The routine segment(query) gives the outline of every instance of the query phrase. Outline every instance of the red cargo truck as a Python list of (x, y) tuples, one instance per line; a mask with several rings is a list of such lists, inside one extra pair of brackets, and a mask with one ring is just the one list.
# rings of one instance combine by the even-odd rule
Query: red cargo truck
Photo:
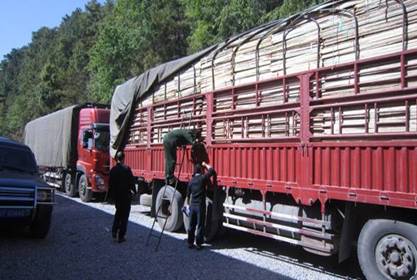
[(107, 191), (108, 187), (109, 161), (109, 120), (110, 110), (106, 105), (84, 104), (71, 106), (31, 121), (25, 126), (25, 144), (29, 146), (34, 153), (40, 169), (44, 178), (49, 184), (62, 190), (72, 197), (78, 194), (82, 200), (86, 202), (91, 200), (94, 193), (103, 193)]
[[(190, 180), (192, 168), (188, 149), (182, 172), (178, 178), (183, 182), (172, 206), (158, 194), (164, 184), (164, 155), (161, 137), (174, 128), (203, 127), (209, 160), (217, 172), (217, 180), (209, 190), (207, 215), (208, 237), (212, 237), (222, 226), (301, 246), (307, 251), (322, 255), (337, 255), (341, 262), (350, 256), (352, 247), (357, 244), (359, 262), (367, 279), (411, 279), (417, 272), (417, 103), (417, 44), (415, 38), (417, 6), (415, 1), (355, 1), (339, 1), (314, 8), (304, 13), (254, 29), (195, 55), (168, 63), (150, 70), (118, 87), (112, 99), (111, 135), (113, 149), (124, 148), (127, 163), (142, 182), (142, 187), (152, 190), (152, 204), (162, 205), (162, 212), (170, 219), (167, 230), (176, 230), (183, 222), (180, 214), (186, 183)], [(175, 195), (169, 186), (169, 197)], [(179, 164), (183, 152), (178, 151)]]

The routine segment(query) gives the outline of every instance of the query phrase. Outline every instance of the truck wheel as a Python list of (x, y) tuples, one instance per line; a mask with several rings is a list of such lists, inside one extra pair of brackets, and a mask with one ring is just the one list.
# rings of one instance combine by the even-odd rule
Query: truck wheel
[(358, 257), (361, 268), (364, 274), (367, 279), (411, 279), (417, 272), (416, 264), (417, 260), (417, 226), (403, 222), (392, 220), (379, 219), (377, 220), (370, 220), (365, 224), (360, 233), (358, 243)]
[(80, 198), (83, 202), (87, 202), (91, 201), (92, 197), (92, 193), (91, 189), (88, 188), (88, 182), (86, 177), (83, 173), (80, 177), (78, 185), (78, 190)]
[(183, 222), (184, 228), (186, 233), (188, 234), (189, 227), (190, 223), (190, 219), (189, 216), (188, 216), (184, 213), (182, 213), (183, 217)]
[(146, 193), (142, 193), (144, 194), (141, 194), (139, 199), (140, 205), (146, 206), (149, 207), (152, 205), (152, 195)]
[[(181, 209), (183, 205), (183, 200), (181, 194), (172, 187), (167, 185), (161, 188), (158, 193), (156, 200), (156, 208), (157, 220), (161, 228), (163, 227), (166, 219), (167, 219), (165, 229), (167, 231), (172, 232), (176, 231), (182, 227), (183, 223), (182, 213)], [(166, 188), (165, 194), (164, 196), (164, 191)]]
[(213, 205), (212, 201), (207, 198), (206, 201), (206, 211), (205, 230), (205, 240), (206, 242), (210, 242), (214, 240), (216, 235), (219, 228), (217, 224), (213, 218)]
[(70, 197), (75, 197), (77, 193), (74, 183), (73, 178), (74, 177), (70, 174), (72, 173), (65, 173), (64, 178), (64, 185), (65, 193)]
[(31, 225), (30, 226), (30, 233), (32, 237), (37, 238), (45, 238), (47, 235), (50, 227), (52, 215), (52, 206), (49, 206), (41, 205), (37, 207), (37, 211), (34, 219)]
[[(210, 242), (214, 240), (217, 236), (220, 230), (219, 220), (221, 223), (221, 220), (217, 219), (213, 216), (215, 213), (213, 209), (213, 205), (212, 201), (208, 198), (206, 198), (206, 208), (205, 229), (205, 240), (206, 242)], [(188, 216), (186, 216), (184, 212), (183, 215), (184, 230), (188, 233), (190, 220)]]
[(223, 213), (224, 211), (223, 206), (226, 196), (225, 192), (216, 186), (213, 193), (212, 198), (208, 197), (206, 199), (206, 222), (205, 239), (207, 242), (211, 242), (218, 238), (218, 237), (224, 233), (224, 229), (222, 224), (223, 220)]

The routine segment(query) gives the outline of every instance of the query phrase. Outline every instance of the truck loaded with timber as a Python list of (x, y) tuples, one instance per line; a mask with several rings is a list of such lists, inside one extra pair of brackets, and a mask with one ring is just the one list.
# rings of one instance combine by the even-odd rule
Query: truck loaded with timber
[[(217, 170), (217, 178), (209, 187), (206, 236), (211, 239), (222, 226), (301, 246), (308, 252), (327, 256), (336, 255), (340, 262), (350, 257), (353, 246), (357, 247), (359, 262), (366, 279), (413, 279), (417, 269), (417, 0), (364, 1), (335, 1), (316, 6), (302, 13), (257, 27), (197, 53), (153, 68), (117, 87), (112, 100), (110, 121), (111, 153), (124, 148), (127, 163), (139, 179), (141, 188), (152, 194), (152, 204), (168, 203), (159, 194), (164, 188), (164, 153), (162, 142), (165, 133), (178, 128), (202, 128), (209, 162)], [(187, 148), (181, 174), (176, 173), (181, 183), (178, 193), (168, 192), (175, 202), (162, 208), (169, 221), (167, 230), (177, 230), (183, 223), (181, 212), (185, 188), (192, 174), (191, 150)], [(182, 151), (178, 150), (178, 159), (182, 159)]]
[(41, 174), (48, 184), (64, 191), (68, 196), (73, 197), (79, 194), (82, 201), (87, 202), (91, 200), (94, 194), (107, 192), (108, 186), (109, 164), (109, 121), (110, 111), (107, 105), (89, 104), (74, 105), (33, 120), (26, 124), (25, 129), (24, 141), (32, 150), (38, 163)]

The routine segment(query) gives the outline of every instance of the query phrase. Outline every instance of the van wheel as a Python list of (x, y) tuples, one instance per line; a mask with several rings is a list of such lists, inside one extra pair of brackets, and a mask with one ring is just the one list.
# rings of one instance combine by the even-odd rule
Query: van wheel
[(77, 191), (74, 184), (73, 179), (73, 175), (72, 177), (71, 173), (65, 173), (64, 180), (64, 185), (65, 193), (70, 197), (74, 197), (77, 195)]
[(88, 188), (88, 182), (86, 177), (83, 173), (80, 177), (78, 185), (78, 189), (80, 198), (83, 202), (87, 202), (91, 201), (92, 197), (92, 193), (91, 189)]
[(417, 274), (416, 264), (417, 260), (417, 226), (408, 223), (392, 220), (379, 219), (377, 220), (369, 220), (364, 226), (361, 231), (358, 242), (358, 257), (361, 268), (364, 274), (367, 279), (410, 279)]
[[(159, 190), (156, 200), (155, 210), (157, 217), (156, 216), (158, 223), (162, 229), (167, 218), (165, 229), (166, 231), (173, 232), (179, 230), (183, 225), (183, 220), (182, 213), (181, 209), (183, 205), (183, 200), (181, 194), (172, 187), (167, 185)], [(165, 194), (163, 193), (165, 189)]]
[(31, 225), (30, 226), (30, 233), (33, 238), (45, 238), (48, 234), (51, 222), (52, 214), (52, 206), (49, 206), (39, 205), (37, 209), (37, 212), (35, 217)]

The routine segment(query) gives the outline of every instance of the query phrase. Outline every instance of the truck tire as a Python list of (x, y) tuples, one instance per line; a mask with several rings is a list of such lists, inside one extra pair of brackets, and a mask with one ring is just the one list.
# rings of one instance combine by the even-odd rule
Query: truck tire
[[(183, 200), (181, 194), (172, 187), (167, 185), (159, 190), (156, 200), (155, 210), (157, 215), (157, 221), (161, 228), (163, 227), (166, 219), (167, 219), (166, 223), (165, 230), (169, 232), (173, 232), (179, 230), (183, 225), (183, 220), (182, 213), (181, 209), (183, 205)], [(165, 195), (163, 198), (164, 191), (165, 189)]]
[(79, 179), (78, 186), (78, 190), (80, 198), (83, 202), (87, 202), (91, 201), (92, 197), (92, 193), (91, 189), (88, 188), (88, 182), (87, 178), (85, 174), (82, 174)]
[[(215, 214), (213, 207), (214, 207), (212, 201), (208, 198), (206, 198), (206, 207), (205, 228), (205, 241), (207, 242), (211, 242), (216, 239), (217, 236), (221, 229), (221, 227), (219, 223), (219, 220), (221, 223), (221, 218), (220, 220), (214, 216)], [(188, 234), (190, 219), (184, 212), (183, 214), (183, 218), (184, 228), (186, 232)]]
[(210, 242), (214, 240), (217, 234), (219, 228), (213, 217), (213, 205), (212, 201), (207, 198), (206, 201), (206, 212), (205, 231), (205, 240), (206, 242)]
[(188, 234), (189, 227), (190, 223), (190, 219), (189, 216), (187, 216), (183, 211), (182, 215), (183, 213), (183, 222), (184, 228), (186, 233)]
[(70, 197), (75, 197), (77, 194), (77, 190), (76, 190), (72, 174), (70, 173), (65, 173), (64, 176), (64, 187), (66, 195), (67, 195)]
[(362, 229), (359, 236), (357, 253), (361, 269), (367, 279), (413, 279), (417, 272), (416, 264), (417, 262), (417, 226), (408, 223), (392, 220), (379, 219), (375, 220), (369, 220)]
[(30, 233), (33, 238), (45, 238), (48, 234), (51, 222), (52, 214), (52, 206), (46, 205), (40, 205), (37, 207), (37, 211), (34, 219), (31, 225), (30, 226)]
[(152, 203), (152, 195), (150, 194), (144, 193), (140, 195), (139, 201), (140, 205), (147, 206), (147, 207), (151, 207)]

